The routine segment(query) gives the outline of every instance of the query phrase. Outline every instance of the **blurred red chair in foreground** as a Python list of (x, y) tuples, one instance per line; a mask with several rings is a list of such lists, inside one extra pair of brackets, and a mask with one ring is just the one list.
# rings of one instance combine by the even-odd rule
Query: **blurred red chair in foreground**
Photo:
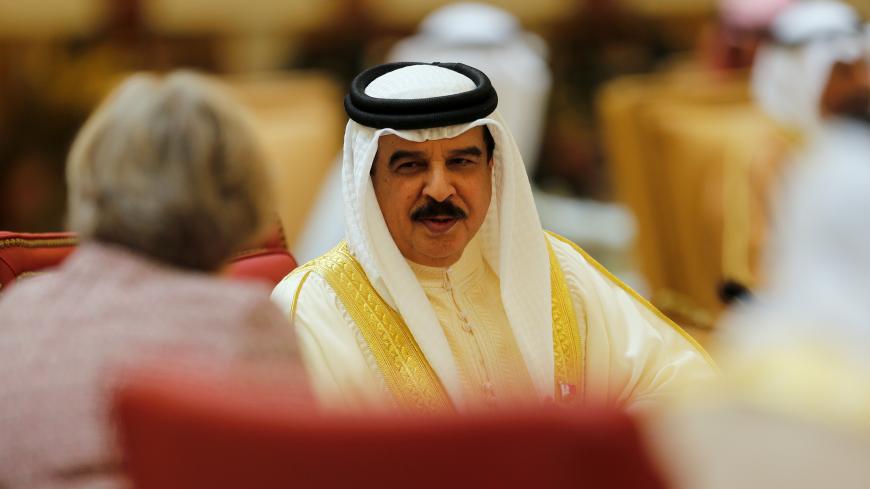
[(192, 382), (177, 375), (157, 379), (133, 378), (115, 392), (114, 409), (127, 473), (137, 489), (214, 488), (290, 488), (403, 487), (426, 488), (465, 487), (521, 487), (662, 488), (662, 483), (643, 450), (635, 426), (625, 414), (607, 411), (550, 411), (506, 413), (481, 416), (420, 418), (406, 417), (361, 417), (316, 415), (290, 401), (281, 401), (274, 390), (256, 393), (248, 386), (214, 388), (214, 382)]
[[(24, 233), (0, 231), (0, 291), (18, 278), (25, 278), (59, 265), (73, 251), (78, 243), (75, 233), (68, 232), (50, 233)], [(234, 279), (245, 279), (260, 280), (273, 287), (297, 266), (296, 260), (287, 250), (281, 227), (277, 227), (259, 247), (241, 252), (230, 259), (224, 269), (223, 274)]]
[(74, 250), (77, 243), (77, 239), (74, 233), (21, 233), (0, 231), (0, 291), (20, 277), (25, 277), (51, 267), (57, 266)]

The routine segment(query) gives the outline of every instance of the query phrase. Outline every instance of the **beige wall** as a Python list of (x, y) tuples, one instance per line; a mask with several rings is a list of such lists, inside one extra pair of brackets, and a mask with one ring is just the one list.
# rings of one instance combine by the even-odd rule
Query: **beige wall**
[(327, 76), (319, 73), (292, 73), (287, 73), (238, 78), (222, 78), (232, 91), (255, 115), (256, 129), (272, 162), (271, 170), (278, 210), (283, 224), (288, 243), (294, 243), (315, 201), (323, 181), (340, 149), (346, 118), (341, 106), (343, 94), (337, 83)]

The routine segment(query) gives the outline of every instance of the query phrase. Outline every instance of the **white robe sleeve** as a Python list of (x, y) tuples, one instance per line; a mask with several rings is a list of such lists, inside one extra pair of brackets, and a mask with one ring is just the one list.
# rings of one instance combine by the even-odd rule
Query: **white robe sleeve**
[(382, 377), (374, 364), (374, 359), (357, 328), (336, 295), (323, 278), (313, 272), (309, 273), (301, 270), (289, 275), (273, 290), (272, 298), (289, 320), (295, 330), (301, 355), (315, 394), (323, 408), (342, 410), (376, 410), (389, 406), (392, 402)]
[(704, 350), (687, 334), (642, 299), (588, 260), (569, 244), (548, 236), (562, 267), (578, 318), (581, 338), (585, 338), (585, 386), (588, 398), (635, 410), (658, 403), (691, 384), (710, 381), (717, 376), (716, 368)]

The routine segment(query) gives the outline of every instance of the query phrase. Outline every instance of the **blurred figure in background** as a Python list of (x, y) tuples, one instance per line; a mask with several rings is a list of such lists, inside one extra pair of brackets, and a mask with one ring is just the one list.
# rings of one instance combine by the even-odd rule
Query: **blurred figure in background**
[(719, 15), (691, 58), (666, 65), (657, 73), (620, 77), (606, 84), (598, 99), (609, 166), (617, 199), (633, 211), (638, 229), (635, 251), (638, 266), (648, 284), (646, 290), (654, 303), (703, 340), (724, 306), (717, 289), (728, 281), (753, 285), (757, 250), (764, 237), (767, 214), (766, 189), (791, 143), (781, 129), (764, 115), (752, 101), (749, 70), (758, 44), (766, 37), (770, 23), (790, 2), (783, 0), (723, 0), (718, 2)]
[(847, 4), (832, 0), (813, 0), (796, 3), (779, 14), (770, 27), (770, 41), (760, 47), (752, 72), (752, 87), (756, 101), (766, 114), (790, 130), (796, 131), (803, 140), (811, 139), (824, 119), (841, 115), (865, 114), (870, 103), (870, 69), (867, 58), (867, 42), (861, 20), (857, 12)]
[(58, 270), (16, 284), (0, 297), (0, 362), (5, 380), (0, 396), (0, 487), (116, 487), (119, 469), (107, 420), (108, 395), (114, 369), (157, 356), (179, 353), (206, 360), (246, 359), (270, 365), (289, 375), (296, 370), (295, 343), (284, 318), (269, 300), (268, 291), (256, 284), (220, 280), (213, 275), (226, 259), (259, 236), (272, 213), (263, 158), (242, 109), (203, 78), (189, 73), (177, 73), (161, 78), (139, 74), (129, 79), (89, 118), (72, 147), (67, 168), (71, 227), (83, 242)]
[[(767, 117), (779, 125), (784, 139), (770, 143), (781, 146), (781, 150), (773, 153), (780, 161), (770, 161), (748, 178), (749, 191), (756, 196), (758, 209), (769, 216), (769, 195), (778, 184), (783, 168), (791, 163), (792, 152), (798, 151), (815, 136), (824, 120), (846, 115), (865, 115), (870, 107), (870, 70), (867, 63), (867, 47), (861, 20), (855, 9), (843, 2), (832, 0), (811, 0), (799, 2), (780, 2), (780, 9), (770, 23), (768, 34), (758, 48), (752, 65), (750, 81), (754, 100)], [(726, 276), (719, 294), (726, 304), (751, 294), (750, 287), (764, 279), (762, 272), (753, 264), (742, 276)], [(752, 255), (756, 256), (765, 243), (769, 223), (766, 217), (754, 234)]]
[(778, 199), (773, 234), (764, 256), (765, 283), (750, 303), (737, 308), (725, 317), (723, 334), (723, 357), (744, 394), (776, 409), (870, 426), (870, 318), (870, 225), (864, 221), (870, 212), (870, 126), (866, 120), (837, 119), (822, 126), (812, 145), (799, 155)]
[(862, 121), (839, 119), (821, 124), (812, 144), (800, 153), (788, 171), (776, 200), (773, 231), (764, 251), (763, 273), (767, 279), (750, 301), (726, 313), (718, 339), (718, 357), (723, 373), (721, 381), (693, 394), (685, 405), (650, 424), (651, 439), (677, 489), (761, 488), (776, 487), (805, 488), (831, 487), (860, 489), (870, 484), (870, 357), (870, 226), (870, 127), (864, 115)]
[(413, 61), (420, 62), (460, 62), (477, 68), (487, 74), (500, 96), (500, 111), (511, 129), (521, 153), (529, 176), (534, 174), (539, 154), (552, 78), (547, 61), (548, 49), (544, 40), (535, 34), (523, 30), (517, 18), (508, 11), (486, 4), (462, 2), (451, 4), (434, 11), (423, 20), (416, 34), (397, 43), (387, 56), (387, 62)]
[(754, 63), (758, 47), (768, 35), (768, 28), (776, 15), (796, 0), (718, 0), (718, 21), (710, 27), (702, 38), (699, 47), (701, 64), (713, 71), (723, 72), (749, 69)]
[[(699, 61), (649, 75), (614, 80), (602, 93), (601, 105), (607, 145), (617, 196), (631, 208), (638, 220), (638, 257), (654, 302), (703, 337), (729, 303), (763, 281), (758, 259), (768, 235), (770, 216), (769, 196), (795, 151), (811, 138), (823, 118), (864, 110), (868, 100), (868, 73), (860, 17), (845, 3), (829, 0), (799, 2), (723, 0), (720, 4), (720, 23), (730, 49), (700, 50)], [(751, 71), (746, 61), (754, 55)]]

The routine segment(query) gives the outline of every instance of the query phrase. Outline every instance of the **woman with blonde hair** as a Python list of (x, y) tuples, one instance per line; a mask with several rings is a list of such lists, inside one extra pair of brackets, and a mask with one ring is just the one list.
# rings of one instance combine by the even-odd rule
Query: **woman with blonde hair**
[(242, 359), (295, 373), (297, 368), (294, 340), (281, 313), (270, 303), (268, 290), (259, 285), (218, 279), (214, 273), (233, 254), (256, 238), (272, 215), (263, 156), (241, 108), (204, 77), (182, 72), (160, 77), (138, 74), (125, 81), (89, 119), (75, 140), (68, 160), (69, 226), (81, 235), (82, 243), (58, 270), (26, 280), (0, 295), (0, 364), (5, 382), (0, 397), (0, 487), (112, 487), (120, 482), (107, 409), (112, 373), (130, 364), (181, 351), (188, 357), (222, 361)]

